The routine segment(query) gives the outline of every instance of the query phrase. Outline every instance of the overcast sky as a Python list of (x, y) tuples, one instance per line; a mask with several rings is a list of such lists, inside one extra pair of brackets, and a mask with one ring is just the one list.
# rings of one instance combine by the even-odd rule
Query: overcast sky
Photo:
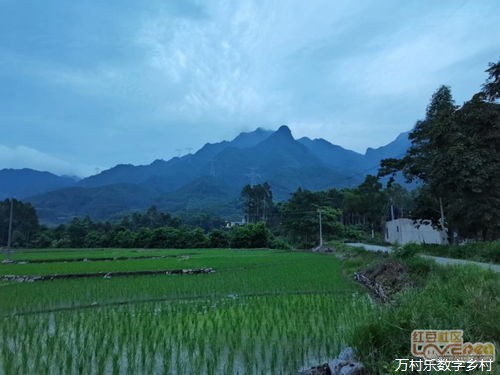
[(431, 95), (442, 84), (450, 85), (457, 104), (461, 104), (479, 90), (486, 77), (487, 64), (500, 58), (500, 4), (499, 0), (397, 1), (302, 1), (123, 1), (38, 1), (0, 0), (0, 167), (29, 167), (61, 174), (89, 175), (119, 163), (147, 164), (156, 159), (167, 159), (188, 148), (197, 149), (207, 142), (216, 142), (259, 127), (276, 129), (283, 124), (289, 125), (294, 136), (322, 137), (334, 143), (359, 152), (388, 143), (423, 117)]

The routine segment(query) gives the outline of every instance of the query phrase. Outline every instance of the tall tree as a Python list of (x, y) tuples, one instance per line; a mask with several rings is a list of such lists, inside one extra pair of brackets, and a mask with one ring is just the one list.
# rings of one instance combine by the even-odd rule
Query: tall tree
[(242, 189), (241, 198), (243, 202), (244, 210), (248, 223), (255, 223), (261, 221), (267, 221), (272, 213), (273, 211), (273, 200), (271, 188), (269, 184), (266, 182), (263, 184), (253, 185), (247, 185)]
[[(448, 87), (443, 86), (435, 92), (428, 107), (425, 120), (418, 122), (410, 135), (412, 145), (403, 159), (384, 159), (381, 164), (380, 175), (386, 175), (401, 170), (409, 181), (418, 179), (425, 184), (416, 200), (417, 205), (415, 213), (427, 213), (435, 218), (435, 212), (445, 212), (450, 228), (465, 236), (488, 238), (496, 238), (500, 232), (500, 171), (499, 147), (500, 143), (500, 105), (494, 102), (498, 95), (498, 63), (489, 67), (490, 78), (483, 87), (483, 92), (477, 94), (460, 108), (455, 107)], [(431, 209), (428, 205), (435, 205), (436, 209)]]
[(453, 175), (454, 183), (447, 206), (450, 220), (464, 236), (474, 236), (478, 234), (484, 239), (500, 237), (500, 104), (484, 101), (484, 96), (481, 92), (464, 104), (461, 109), (457, 111), (457, 122), (459, 131), (453, 153), (448, 161), (449, 171)]
[(482, 92), (485, 94), (485, 98), (490, 101), (494, 101), (500, 98), (500, 60), (496, 63), (490, 63), (489, 68), (485, 71), (490, 74), (486, 82), (482, 87), (483, 88)]
[(401, 159), (386, 159), (382, 161), (380, 175), (384, 175), (402, 170), (408, 181), (419, 180), (427, 184), (431, 193), (441, 204), (445, 198), (449, 197), (449, 193), (453, 191), (455, 182), (449, 168), (449, 160), (456, 147), (456, 137), (458, 133), (455, 118), (456, 107), (453, 101), (450, 88), (442, 85), (433, 95), (427, 108), (425, 120), (417, 122), (409, 137), (412, 143), (405, 157)]
[(333, 235), (338, 235), (342, 233), (343, 227), (340, 222), (341, 210), (331, 206), (331, 195), (327, 192), (313, 192), (299, 188), (288, 201), (281, 206), (281, 211), (283, 218), (283, 226), (285, 230), (285, 234), (295, 243), (300, 247), (311, 247), (317, 245), (319, 241), (319, 209), (322, 213), (323, 236), (326, 238)]
[(386, 193), (382, 189), (382, 185), (376, 176), (367, 175), (362, 183), (355, 189), (343, 189), (344, 199), (343, 204), (344, 222), (348, 224), (360, 224), (372, 226), (379, 231), (382, 221), (385, 216), (388, 201)]
[[(40, 228), (37, 215), (35, 210), (31, 204), (14, 199), (13, 202), (13, 223), (12, 228), (13, 234), (13, 238), (12, 246), (21, 247), (29, 246), (34, 239)], [(10, 208), (11, 204), (9, 199), (0, 202), (0, 246), (6, 246), (8, 239), (8, 232), (10, 216)]]

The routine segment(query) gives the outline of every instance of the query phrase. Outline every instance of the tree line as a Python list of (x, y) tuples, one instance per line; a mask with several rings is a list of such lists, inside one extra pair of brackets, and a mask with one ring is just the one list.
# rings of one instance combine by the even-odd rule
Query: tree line
[[(412, 143), (406, 155), (400, 159), (383, 159), (377, 176), (368, 175), (357, 188), (332, 189), (315, 192), (298, 188), (287, 201), (274, 203), (270, 184), (248, 185), (241, 190), (241, 199), (246, 225), (223, 229), (223, 219), (209, 215), (183, 219), (158, 211), (154, 206), (142, 213), (133, 213), (116, 222), (95, 222), (88, 218), (75, 218), (70, 223), (53, 228), (39, 225), (35, 209), (30, 204), (14, 200), (13, 247), (162, 247), (173, 248), (231, 247), (238, 248), (273, 247), (286, 248), (291, 246), (305, 248), (317, 245), (319, 241), (319, 217), (321, 212), (324, 239), (365, 239), (372, 231), (381, 234), (385, 220), (402, 217), (433, 220), (436, 226), (449, 227), (449, 234), (456, 233), (463, 238), (496, 239), (500, 237), (500, 106), (500, 61), (486, 69), (489, 76), (481, 91), (461, 106), (454, 104), (450, 87), (442, 86), (433, 95), (427, 109), (425, 119), (417, 122), (409, 137)], [(6, 244), (10, 203), (6, 200), (0, 203), (0, 244)], [(419, 186), (411, 191), (394, 182), (395, 173), (402, 173), (408, 182), (417, 182)], [(385, 187), (380, 180), (382, 176), (391, 176)]]
[[(12, 243), (13, 248), (95, 248), (108, 247), (131, 248), (263, 248), (286, 247), (285, 243), (279, 241), (263, 223), (250, 224), (243, 227), (237, 227), (224, 229), (220, 228), (209, 230), (187, 224), (181, 219), (159, 211), (154, 206), (143, 212), (136, 212), (126, 216), (116, 223), (107, 221), (101, 222), (92, 220), (88, 217), (82, 218), (75, 218), (68, 223), (51, 228), (39, 224), (36, 211), (30, 203), (13, 200), (14, 213)], [(4, 200), (0, 205), (0, 244), (7, 244), (10, 207), (10, 200)]]
[(432, 219), (441, 226), (447, 226), (453, 232), (465, 238), (496, 239), (500, 238), (500, 103), (500, 61), (495, 64), (491, 63), (486, 72), (490, 75), (480, 91), (460, 107), (455, 104), (449, 87), (443, 85), (434, 93), (427, 108), (425, 119), (417, 122), (409, 137), (413, 144), (402, 159), (387, 159), (382, 162), (380, 175), (392, 175), (397, 172), (402, 172), (408, 181), (420, 181), (423, 185), (415, 199), (416, 214), (421, 217)]
[[(272, 194), (267, 184), (244, 187), (241, 194), (245, 216), (251, 222), (265, 222), (275, 236), (279, 237), (290, 243), (295, 247), (308, 248), (318, 245), (319, 240), (319, 219), (321, 211), (323, 237), (327, 240), (332, 239), (361, 240), (369, 238), (372, 227), (379, 238), (385, 221), (390, 219), (391, 207), (395, 218), (412, 215), (413, 203), (412, 193), (399, 184), (393, 183), (385, 189), (377, 176), (368, 175), (363, 182), (357, 188), (332, 189), (321, 191), (314, 191), (298, 188), (286, 202), (272, 203)], [(266, 207), (270, 207), (265, 210), (256, 210), (255, 207)], [(272, 204), (262, 201), (271, 199)], [(261, 194), (262, 191), (269, 191), (269, 194)]]
[[(242, 189), (241, 198), (246, 221), (244, 226), (225, 227), (221, 218), (212, 218), (211, 222), (218, 223), (213, 228), (201, 228), (197, 222), (193, 223), (160, 211), (153, 207), (144, 212), (135, 212), (115, 222), (105, 221), (93, 221), (88, 217), (72, 219), (69, 223), (50, 228), (39, 224), (35, 209), (28, 203), (14, 200), (13, 246), (20, 248), (26, 247), (47, 248), (88, 248), (111, 247), (134, 248), (202, 248), (211, 247), (254, 248), (269, 247), (273, 248), (310, 247), (317, 245), (319, 238), (319, 212), (321, 210), (324, 238), (363, 239), (372, 227), (379, 232), (389, 211), (390, 196), (397, 196), (392, 192), (397, 192), (401, 198), (394, 201), (395, 204), (401, 203), (401, 208), (411, 213), (409, 192), (399, 185), (395, 184), (385, 190), (375, 176), (367, 176), (364, 182), (354, 189), (333, 189), (315, 192), (299, 188), (293, 193), (288, 201), (275, 203), (272, 198), (271, 187), (267, 183), (252, 186), (248, 185)], [(9, 199), (0, 203), (0, 244), (7, 244)]]

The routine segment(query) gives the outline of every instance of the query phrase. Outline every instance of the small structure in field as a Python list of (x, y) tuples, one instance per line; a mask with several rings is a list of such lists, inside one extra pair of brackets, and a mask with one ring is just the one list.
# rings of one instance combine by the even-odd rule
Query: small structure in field
[(446, 230), (437, 230), (432, 224), (430, 220), (414, 220), (406, 218), (401, 218), (385, 222), (385, 241), (390, 243), (404, 245), (409, 243), (424, 244), (446, 244), (448, 243)]

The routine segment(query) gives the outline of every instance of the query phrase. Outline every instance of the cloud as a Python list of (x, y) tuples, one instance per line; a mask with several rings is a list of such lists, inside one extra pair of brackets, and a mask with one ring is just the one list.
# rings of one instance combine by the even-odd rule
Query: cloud
[[(418, 18), (410, 20), (407, 26), (396, 24), (391, 33), (375, 34), (370, 40), (371, 48), (363, 55), (344, 58), (334, 70), (331, 79), (339, 80), (352, 87), (358, 93), (372, 97), (388, 96), (393, 97), (404, 95), (420, 95), (430, 87), (436, 89), (439, 84), (448, 84), (447, 80), (458, 81), (461, 77), (448, 77), (446, 71), (451, 67), (489, 50), (494, 50), (497, 40), (490, 37), (490, 23), (487, 16), (488, 8), (463, 3), (454, 8), (444, 7), (433, 10), (429, 9)], [(486, 22), (471, 27), (472, 21), (483, 17)], [(486, 61), (482, 64), (486, 66)]]
[(0, 90), (2, 143), (10, 145), (28, 145), (37, 150), (47, 150), (61, 162), (81, 164), (80, 171), (86, 171), (86, 164), (109, 166), (119, 163), (148, 163), (155, 159), (173, 157), (177, 148), (195, 147), (233, 137), (240, 132), (258, 127), (275, 128), (282, 124), (290, 124), (295, 134), (325, 138), (344, 147), (361, 151), (387, 143), (401, 132), (409, 129), (423, 114), (432, 92), (442, 84), (450, 84), (458, 104), (471, 97), (486, 77), (483, 72), (488, 62), (498, 58), (498, 37), (492, 32), (498, 23), (499, 5), (495, 0), (423, 2), (384, 1), (276, 0), (143, 2), (91, 1), (79, 4), (40, 4), (36, 2), (22, 11), (14, 0), (6, 0), (10, 10), (0, 15)]
[(207, 16), (202, 19), (172, 19), (161, 14), (146, 18), (136, 38), (137, 45), (143, 46), (149, 67), (158, 71), (158, 81), (178, 94), (163, 108), (168, 112), (183, 116), (219, 121), (222, 127), (225, 123), (234, 124), (234, 119), (281, 123), (293, 104), (289, 99), (303, 88), (304, 80), (296, 76), (297, 70), (300, 75), (307, 74), (315, 65), (313, 61), (303, 61), (304, 65), (298, 67), (291, 61), (296, 52), (313, 43), (324, 38), (330, 38), (342, 31), (343, 26), (334, 27), (342, 18), (358, 11), (358, 7), (322, 1), (318, 2), (318, 8), (326, 8), (324, 13), (318, 13), (315, 8), (301, 2), (260, 3), (255, 1), (235, 2), (211, 2), (204, 11)]
[(95, 169), (87, 165), (75, 165), (55, 157), (32, 148), (20, 145), (20, 146), (11, 147), (0, 145), (0, 169), (7, 168), (19, 169), (24, 168), (29, 168), (42, 171), (47, 171), (59, 175), (76, 175), (81, 177), (95, 173)]

